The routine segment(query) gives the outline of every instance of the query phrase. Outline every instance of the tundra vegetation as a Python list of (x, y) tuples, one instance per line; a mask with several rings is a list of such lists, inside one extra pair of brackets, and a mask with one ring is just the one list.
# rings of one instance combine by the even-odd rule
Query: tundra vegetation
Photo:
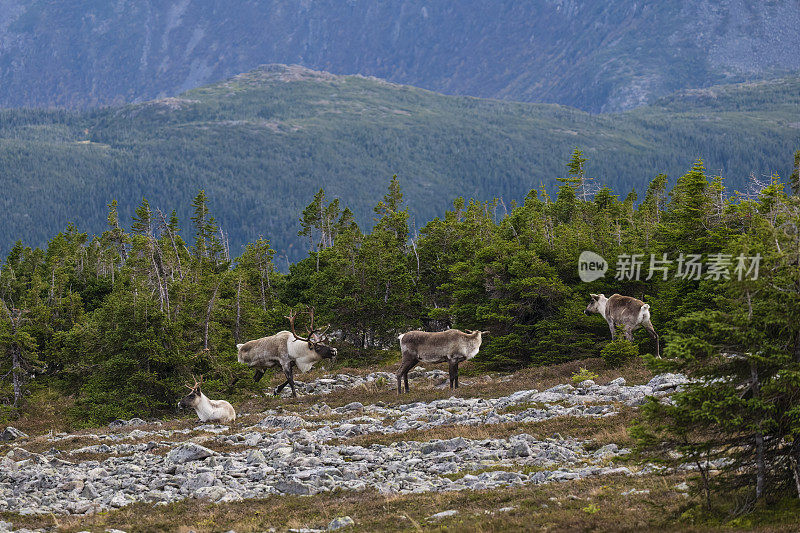
[[(248, 367), (237, 362), (237, 345), (282, 330), (293, 306), (313, 306), (320, 321), (333, 323), (342, 367), (401, 361), (396, 337), (412, 329), (490, 330), (468, 372), (507, 371), (595, 358), (610, 341), (607, 323), (583, 313), (590, 293), (621, 294), (639, 298), (651, 305), (653, 326), (665, 342), (661, 360), (647, 354), (655, 347), (641, 328), (632, 341), (654, 369), (679, 371), (697, 379), (672, 396), (672, 403), (648, 402), (634, 428), (642, 456), (667, 462), (693, 462), (698, 473), (695, 487), (704, 505), (684, 510), (699, 520), (719, 512), (741, 513), (774, 505), (795, 506), (800, 492), (800, 321), (800, 182), (798, 157), (788, 183), (775, 174), (742, 193), (727, 191), (722, 177), (709, 175), (700, 160), (671, 186), (668, 176), (656, 175), (641, 197), (632, 190), (621, 199), (611, 189), (594, 187), (581, 152), (576, 149), (554, 198), (544, 190), (531, 190), (521, 203), (455, 199), (451, 209), (418, 229), (411, 219), (396, 176), (374, 209), (375, 224), (368, 233), (360, 229), (350, 210), (321, 190), (300, 217), (300, 233), (308, 242), (308, 256), (280, 273), (268, 238), (260, 237), (234, 258), (201, 190), (193, 201), (188, 240), (174, 212), (143, 199), (130, 224), (119, 219), (116, 202), (108, 203), (108, 229), (92, 237), (71, 223), (42, 249), (17, 242), (2, 264), (0, 288), (2, 319), (0, 325), (2, 417), (11, 420), (59, 403), (73, 429), (119, 418), (164, 416), (172, 410), (188, 375), (205, 375), (204, 393), (233, 402), (251, 401), (261, 389)], [(591, 283), (580, 282), (576, 266), (581, 250), (593, 250), (610, 261), (622, 254), (677, 258), (681, 254), (762, 256), (759, 277), (739, 279), (732, 269), (728, 278), (661, 276), (617, 279), (612, 272)]]

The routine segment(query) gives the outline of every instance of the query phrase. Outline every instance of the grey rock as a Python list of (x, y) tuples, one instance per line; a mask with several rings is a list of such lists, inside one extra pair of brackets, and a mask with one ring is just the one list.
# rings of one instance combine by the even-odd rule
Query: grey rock
[(261, 464), (267, 462), (263, 454), (260, 450), (251, 450), (247, 457), (247, 464)]
[(188, 491), (193, 492), (202, 487), (208, 487), (214, 485), (216, 478), (214, 474), (210, 472), (203, 472), (195, 476), (190, 477), (184, 485)]
[(605, 445), (596, 451), (591, 455), (598, 458), (605, 458), (614, 456), (618, 454), (619, 449), (617, 445), (613, 443)]
[(206, 499), (212, 501), (218, 501), (224, 498), (227, 494), (226, 488), (219, 486), (205, 486), (199, 488), (192, 493), (192, 497), (198, 499)]
[(329, 524), (327, 528), (330, 531), (341, 529), (347, 527), (354, 526), (355, 524), (354, 520), (349, 516), (334, 518)]
[(365, 409), (364, 408), (363, 404), (359, 402), (351, 402), (342, 408), (344, 412), (361, 412)]
[(18, 439), (29, 439), (29, 436), (23, 432), (9, 425), (0, 435), (0, 440), (5, 441), (12, 441)]
[(311, 491), (309, 487), (303, 484), (293, 480), (281, 480), (274, 485), (275, 489), (282, 493), (294, 495), (307, 495), (311, 493)]
[(515, 444), (511, 450), (511, 455), (514, 457), (529, 457), (531, 454), (531, 450), (529, 445), (525, 442), (519, 442)]
[(181, 464), (202, 459), (214, 455), (213, 451), (200, 445), (193, 443), (185, 443), (170, 451), (167, 455), (167, 460), (172, 463)]
[(99, 498), (99, 494), (96, 489), (93, 483), (89, 481), (84, 483), (83, 488), (80, 493), (81, 497), (91, 500), (95, 500)]
[(446, 510), (427, 517), (427, 520), (439, 520), (457, 515), (460, 513), (456, 510)]
[(304, 427), (307, 423), (300, 417), (292, 415), (288, 416), (279, 416), (268, 416), (259, 423), (259, 426), (266, 428), (294, 429)]

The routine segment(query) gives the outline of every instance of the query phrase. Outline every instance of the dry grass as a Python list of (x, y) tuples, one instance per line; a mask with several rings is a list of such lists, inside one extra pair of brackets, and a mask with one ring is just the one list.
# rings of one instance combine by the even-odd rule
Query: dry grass
[(343, 441), (344, 444), (366, 446), (373, 444), (388, 445), (397, 441), (428, 441), (436, 439), (442, 440), (460, 437), (477, 440), (500, 438), (507, 438), (518, 433), (527, 433), (540, 440), (551, 437), (557, 434), (564, 438), (572, 437), (581, 440), (591, 440), (594, 446), (599, 447), (606, 444), (615, 443), (621, 446), (631, 446), (633, 442), (627, 430), (636, 415), (636, 410), (623, 405), (617, 415), (600, 418), (590, 417), (558, 417), (538, 422), (519, 422), (470, 426), (466, 425), (445, 425), (423, 430), (411, 430), (398, 434), (372, 434), (357, 436)]

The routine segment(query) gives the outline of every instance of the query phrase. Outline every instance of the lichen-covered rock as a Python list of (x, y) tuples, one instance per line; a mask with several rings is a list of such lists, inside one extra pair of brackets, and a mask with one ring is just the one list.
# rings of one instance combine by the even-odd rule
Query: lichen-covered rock
[(354, 520), (349, 516), (334, 518), (329, 524), (327, 528), (330, 531), (338, 530), (347, 527), (354, 526), (355, 524)]
[(21, 431), (11, 426), (7, 426), (0, 435), (0, 440), (8, 442), (19, 439), (29, 439), (28, 435)]
[(182, 464), (187, 462), (200, 460), (210, 456), (216, 453), (211, 450), (198, 444), (192, 443), (185, 443), (170, 451), (167, 455), (167, 460), (173, 463)]

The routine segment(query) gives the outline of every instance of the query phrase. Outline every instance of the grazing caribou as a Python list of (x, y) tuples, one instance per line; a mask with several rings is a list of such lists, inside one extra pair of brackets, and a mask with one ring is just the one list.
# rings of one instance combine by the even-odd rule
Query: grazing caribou
[(211, 400), (202, 393), (201, 389), (202, 379), (202, 374), (199, 382), (195, 377), (195, 382), (193, 386), (185, 385), (191, 390), (177, 405), (181, 408), (194, 408), (201, 422), (213, 422), (234, 424), (236, 418), (236, 414), (234, 409), (230, 403), (224, 400)]
[(323, 359), (334, 358), (338, 350), (329, 346), (326, 334), (331, 325), (319, 330), (313, 328), (314, 308), (309, 308), (311, 326), (307, 328), (308, 337), (301, 337), (296, 334), (294, 322), (296, 315), (295, 311), (286, 317), (289, 321), (292, 331), (282, 331), (274, 335), (250, 341), (243, 344), (237, 344), (238, 353), (237, 358), (239, 362), (256, 369), (254, 376), (256, 383), (260, 380), (267, 368), (280, 367), (283, 371), (286, 378), (285, 382), (276, 388), (273, 394), (277, 396), (288, 384), (291, 388), (293, 397), (297, 397), (293, 377), (293, 369), (295, 365), (303, 373), (308, 372), (315, 363)]
[(404, 380), (405, 391), (409, 393), (408, 372), (418, 363), (439, 363), (447, 361), (449, 365), (449, 381), (450, 389), (458, 388), (458, 364), (462, 361), (473, 358), (478, 352), (482, 341), (482, 334), (488, 334), (488, 331), (470, 331), (464, 332), (454, 329), (449, 329), (441, 332), (434, 332), (412, 331), (399, 336), (402, 357), (400, 367), (397, 373), (398, 394), (402, 394), (401, 380)]
[(629, 341), (633, 340), (633, 331), (640, 327), (644, 327), (656, 343), (656, 356), (660, 359), (660, 352), (658, 336), (650, 320), (650, 305), (632, 297), (615, 294), (608, 298), (601, 294), (590, 294), (592, 299), (585, 310), (585, 314), (600, 313), (606, 320), (611, 330), (612, 340), (616, 339), (616, 328), (622, 325), (624, 337)]

